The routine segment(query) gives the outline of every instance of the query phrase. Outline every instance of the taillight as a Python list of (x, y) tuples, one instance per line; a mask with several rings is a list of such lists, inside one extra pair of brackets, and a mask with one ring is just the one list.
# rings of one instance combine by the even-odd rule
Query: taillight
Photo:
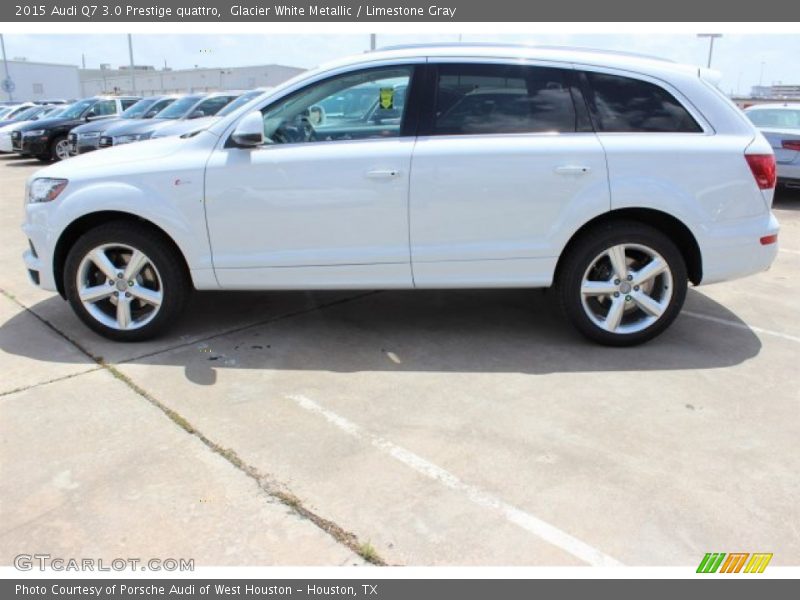
[(778, 239), (778, 234), (772, 234), (765, 236), (761, 237), (759, 241), (760, 241), (761, 245), (768, 245), (776, 243)]
[(775, 188), (777, 175), (776, 172), (776, 164), (774, 155), (770, 154), (747, 154), (745, 157), (758, 186), (760, 190)]
[(782, 140), (782, 148), (789, 150), (800, 151), (800, 140)]

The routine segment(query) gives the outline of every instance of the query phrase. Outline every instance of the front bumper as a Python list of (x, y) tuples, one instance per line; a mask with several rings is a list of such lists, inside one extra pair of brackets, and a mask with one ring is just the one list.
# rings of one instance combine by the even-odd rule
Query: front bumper
[(70, 147), (70, 154), (74, 156), (96, 150), (99, 148), (100, 137), (88, 138), (81, 138), (73, 134), (71, 134), (68, 139)]
[(50, 150), (49, 147), (49, 141), (47, 136), (23, 136), (12, 138), (13, 151), (17, 153), (31, 155), (35, 156), (48, 154)]
[(768, 269), (776, 258), (778, 250), (778, 243), (762, 244), (760, 240), (764, 237), (779, 234), (779, 223), (770, 211), (767, 215), (715, 223), (704, 231), (700, 244), (703, 261), (703, 274), (701, 285), (736, 279), (759, 273)]
[(0, 133), (0, 152), (5, 153), (13, 153), (13, 147), (10, 133)]
[(31, 282), (42, 289), (50, 291), (57, 291), (52, 265), (53, 261), (50, 252), (51, 246), (47, 230), (41, 226), (26, 222), (22, 228), (29, 241), (29, 247), (23, 254), (23, 261)]

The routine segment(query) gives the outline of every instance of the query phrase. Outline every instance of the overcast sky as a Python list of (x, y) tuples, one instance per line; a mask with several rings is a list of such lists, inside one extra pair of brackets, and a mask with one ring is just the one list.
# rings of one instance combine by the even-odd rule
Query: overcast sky
[[(189, 35), (133, 35), (135, 63), (163, 67), (164, 63), (173, 68), (242, 66), (275, 63), (309, 68), (334, 58), (364, 51), (369, 45), (369, 35), (244, 35)], [(778, 82), (800, 84), (800, 35), (737, 35), (727, 34), (715, 43), (713, 67), (723, 72), (722, 88), (726, 91), (746, 93), (762, 79), (764, 84)], [(658, 56), (685, 63), (706, 65), (709, 40), (681, 34), (647, 35), (486, 35), (463, 35), (463, 41), (502, 41), (551, 45), (564, 45), (629, 51)], [(97, 68), (100, 63), (109, 63), (115, 67), (129, 62), (127, 40), (125, 35), (4, 35), (7, 58), (24, 57), (32, 61), (80, 64), (83, 53), (87, 67)], [(458, 35), (378, 35), (378, 46), (435, 41), (458, 41)]]

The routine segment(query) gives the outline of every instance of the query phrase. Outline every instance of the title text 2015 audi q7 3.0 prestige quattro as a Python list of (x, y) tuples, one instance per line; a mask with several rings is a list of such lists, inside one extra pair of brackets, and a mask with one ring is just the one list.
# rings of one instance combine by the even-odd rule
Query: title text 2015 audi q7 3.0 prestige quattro
[(463, 45), (397, 48), (367, 54), (305, 73), (192, 134), (130, 145), (52, 165), (28, 181), (24, 230), (31, 244), (23, 259), (34, 283), (62, 294), (87, 326), (112, 339), (130, 341), (151, 337), (176, 320), (191, 288), (206, 290), (554, 287), (558, 304), (580, 332), (598, 342), (614, 345), (638, 344), (661, 333), (680, 312), (689, 282), (703, 285), (767, 270), (776, 255), (778, 224), (771, 212), (776, 166), (770, 145), (739, 110), (714, 86), (712, 72), (659, 60), (610, 53), (533, 47)]

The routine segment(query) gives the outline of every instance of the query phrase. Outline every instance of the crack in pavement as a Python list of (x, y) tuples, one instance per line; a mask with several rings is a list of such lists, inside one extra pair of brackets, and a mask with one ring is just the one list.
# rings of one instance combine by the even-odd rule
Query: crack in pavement
[[(4, 289), (0, 288), (0, 293), (41, 322), (98, 365), (90, 371), (105, 370), (128, 387), (132, 391), (158, 409), (175, 424), (191, 435), (195, 436), (210, 450), (223, 458), (236, 469), (255, 481), (259, 489), (286, 506), (297, 515), (310, 521), (319, 528), (369, 563), (379, 566), (384, 566), (388, 563), (366, 542), (360, 542), (357, 536), (334, 522), (305, 507), (300, 499), (283, 486), (276, 483), (253, 466), (242, 460), (233, 449), (227, 448), (211, 439), (195, 427), (184, 417), (157, 399), (114, 366), (104, 361), (102, 357), (95, 356), (78, 342), (59, 329), (49, 321), (37, 314)], [(322, 304), (230, 330), (146, 355), (151, 356), (203, 341), (246, 330), (250, 328), (306, 314), (375, 294), (379, 293), (379, 290), (366, 293)], [(127, 363), (137, 359), (129, 359), (119, 364)]]
[(0, 397), (2, 397), (37, 388), (43, 386), (63, 381), (100, 370), (102, 366), (95, 366), (85, 370), (40, 382), (34, 383), (26, 386), (22, 386), (8, 391), (0, 392)]

